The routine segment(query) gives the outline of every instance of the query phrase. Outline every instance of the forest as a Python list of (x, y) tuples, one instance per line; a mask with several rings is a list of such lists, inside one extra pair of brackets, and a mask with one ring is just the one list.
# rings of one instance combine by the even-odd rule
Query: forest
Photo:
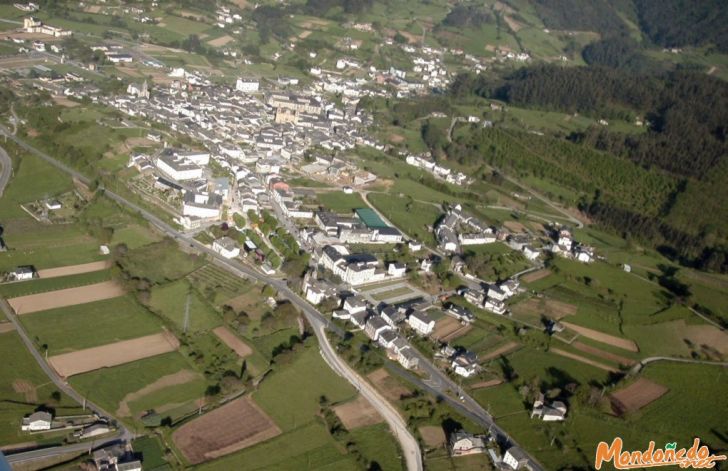
[(452, 100), (472, 100), (474, 96), (501, 100), (513, 106), (588, 115), (596, 119), (642, 120), (647, 129), (642, 133), (623, 133), (611, 131), (609, 126), (594, 126), (578, 132), (540, 136), (504, 128), (476, 129), (451, 143), (443, 143), (429, 123), (422, 126), (423, 138), (436, 156), (444, 154), (466, 165), (476, 165), (479, 160), (522, 177), (533, 176), (572, 190), (574, 196), (565, 203), (577, 206), (600, 224), (622, 235), (628, 235), (651, 244), (675, 259), (702, 268), (720, 271), (728, 269), (725, 245), (728, 228), (725, 203), (728, 199), (728, 144), (726, 140), (728, 117), (728, 83), (705, 75), (686, 71), (647, 73), (610, 67), (567, 67), (544, 65), (524, 68), (502, 77), (466, 75), (456, 77), (449, 91)]

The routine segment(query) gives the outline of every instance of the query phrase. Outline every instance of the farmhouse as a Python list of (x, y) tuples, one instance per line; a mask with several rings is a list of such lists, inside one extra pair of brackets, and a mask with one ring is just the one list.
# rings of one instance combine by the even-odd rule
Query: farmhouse
[(479, 367), (476, 355), (472, 352), (466, 352), (455, 357), (452, 361), (451, 366), (456, 374), (468, 378), (474, 375), (479, 371)]
[(473, 322), (475, 318), (473, 314), (467, 308), (454, 304), (450, 304), (447, 309), (446, 313), (457, 319), (461, 321), (468, 322)]
[(47, 412), (40, 411), (32, 414), (28, 417), (24, 418), (21, 425), (21, 431), (45, 431), (51, 429), (52, 419), (52, 415)]
[(10, 277), (15, 280), (20, 281), (30, 280), (37, 276), (37, 273), (34, 267), (29, 265), (24, 266), (20, 266), (15, 269), (9, 273)]
[(407, 347), (400, 349), (397, 354), (397, 360), (404, 368), (408, 369), (412, 369), (417, 367), (419, 360), (415, 353), (411, 347), (407, 346)]
[(414, 310), (409, 316), (407, 320), (409, 326), (421, 335), (426, 336), (430, 334), (433, 330), (435, 325), (435, 321), (424, 311)]
[(228, 237), (222, 237), (222, 238), (215, 240), (212, 245), (212, 249), (224, 257), (229, 259), (237, 257), (240, 253), (240, 249), (232, 239)]
[(522, 469), (528, 462), (528, 458), (526, 454), (517, 446), (513, 446), (507, 450), (503, 457), (503, 463), (510, 467), (511, 469), (515, 470)]
[(550, 404), (546, 404), (543, 392), (539, 394), (534, 402), (531, 418), (539, 418), (545, 422), (554, 421), (564, 421), (567, 411), (566, 405), (560, 401), (555, 401)]
[(462, 456), (474, 454), (484, 453), (486, 449), (485, 442), (482, 436), (470, 434), (461, 430), (462, 431), (454, 432), (450, 437), (450, 450), (452, 456)]

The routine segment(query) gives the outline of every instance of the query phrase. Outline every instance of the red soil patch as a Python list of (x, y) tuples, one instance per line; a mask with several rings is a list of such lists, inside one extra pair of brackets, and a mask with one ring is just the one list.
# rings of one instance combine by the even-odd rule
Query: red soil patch
[(610, 394), (610, 400), (612, 408), (617, 415), (622, 415), (639, 410), (660, 398), (670, 390), (663, 386), (643, 378), (641, 378), (632, 384), (614, 393)]
[(233, 401), (181, 426), (172, 436), (175, 443), (187, 460), (192, 464), (196, 464), (235, 452), (279, 435), (281, 431), (275, 423), (256, 405), (250, 397), (246, 396)]

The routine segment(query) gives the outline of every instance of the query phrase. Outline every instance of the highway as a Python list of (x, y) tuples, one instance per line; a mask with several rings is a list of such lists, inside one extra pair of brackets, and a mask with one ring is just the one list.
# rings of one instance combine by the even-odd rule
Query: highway
[[(192, 249), (208, 255), (218, 265), (239, 276), (247, 277), (272, 286), (277, 289), (279, 294), (300, 308), (313, 328), (322, 349), (322, 354), (332, 368), (359, 389), (385, 419), (399, 441), (410, 471), (422, 469), (422, 455), (416, 441), (401, 417), (384, 398), (338, 357), (323, 330), (324, 326), (335, 331), (340, 330), (316, 309), (288, 287), (285, 281), (272, 278), (240, 262), (227, 259), (197, 241), (178, 231), (155, 215), (109, 190), (105, 190), (105, 195), (119, 204), (137, 212), (160, 231), (180, 241), (186, 249)], [(419, 365), (430, 377), (428, 384), (430, 389), (436, 391), (438, 395), (447, 397), (451, 391), (457, 394), (464, 410), (487, 430), (494, 434), (499, 442), (505, 445), (518, 445), (515, 441), (495, 423), (491, 415), (480, 406), (477, 402), (464, 392), (442, 371), (434, 366), (429, 360), (418, 352)], [(35, 154), (57, 168), (85, 183), (90, 183), (88, 178), (40, 150), (36, 149), (15, 136), (11, 135), (6, 127), (0, 125), (0, 131), (26, 150)], [(533, 471), (542, 471), (542, 466), (524, 450), (529, 458), (529, 464)]]

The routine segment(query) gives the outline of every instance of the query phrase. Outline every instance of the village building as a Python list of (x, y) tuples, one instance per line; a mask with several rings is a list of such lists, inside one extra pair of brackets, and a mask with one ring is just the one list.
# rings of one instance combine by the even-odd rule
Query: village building
[(29, 431), (33, 432), (38, 431), (46, 431), (51, 429), (52, 422), (53, 416), (48, 412), (40, 411), (34, 413), (27, 417), (23, 419), (21, 426), (21, 431)]
[(214, 241), (212, 245), (212, 249), (224, 257), (230, 259), (240, 256), (240, 247), (238, 247), (234, 240), (227, 236), (221, 238)]
[(435, 322), (425, 311), (416, 310), (411, 313), (407, 319), (408, 325), (419, 334), (423, 336), (427, 336), (434, 330)]
[(486, 452), (486, 444), (485, 439), (481, 436), (468, 433), (461, 430), (460, 431), (452, 433), (449, 440), (451, 456), (463, 456), (482, 453)]

